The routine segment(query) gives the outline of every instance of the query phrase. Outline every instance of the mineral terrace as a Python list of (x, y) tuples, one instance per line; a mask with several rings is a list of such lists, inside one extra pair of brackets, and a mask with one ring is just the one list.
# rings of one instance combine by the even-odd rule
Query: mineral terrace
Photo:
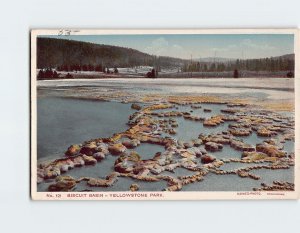
[[(232, 100), (222, 100), (216, 97), (196, 96), (191, 97), (171, 96), (167, 98), (159, 96), (149, 96), (141, 98), (137, 101), (129, 96), (118, 95), (113, 98), (126, 103), (131, 102), (135, 112), (128, 118), (128, 131), (115, 133), (111, 138), (97, 138), (86, 141), (81, 144), (70, 145), (62, 157), (53, 161), (39, 163), (37, 169), (37, 183), (52, 181), (48, 187), (48, 191), (73, 191), (79, 183), (85, 185), (87, 189), (75, 191), (90, 191), (89, 187), (109, 187), (114, 185), (120, 177), (127, 177), (133, 179), (128, 191), (142, 191), (136, 181), (154, 182), (165, 181), (168, 186), (161, 191), (180, 191), (183, 187), (192, 183), (203, 181), (209, 173), (221, 176), (235, 175), (241, 178), (242, 183), (244, 178), (260, 180), (260, 176), (254, 174), (253, 170), (268, 169), (276, 170), (293, 168), (295, 156), (293, 152), (289, 153), (283, 149), (284, 143), (289, 140), (294, 140), (294, 119), (280, 114), (274, 111), (266, 110), (243, 101)], [(177, 131), (179, 118), (197, 123), (209, 128), (214, 128), (228, 122), (227, 130), (215, 133), (207, 134), (200, 132), (198, 137), (188, 141), (176, 140)], [(68, 171), (76, 167), (92, 166), (105, 160), (109, 156), (115, 156), (114, 169), (104, 178), (86, 177), (74, 178), (68, 175)], [(156, 144), (164, 147), (165, 151), (154, 154), (152, 159), (143, 159), (134, 149), (145, 143)], [(273, 184), (261, 184), (261, 187), (253, 187), (253, 190), (267, 191), (276, 190), (294, 190), (294, 184), (283, 181), (274, 180)], [(202, 109), (204, 113), (212, 111), (200, 105), (205, 103), (222, 104), (221, 114), (212, 116), (208, 118), (193, 114), (193, 110)], [(235, 157), (218, 159), (212, 152), (221, 151), (226, 146), (242, 153), (240, 158)], [(251, 144), (244, 142), (243, 138), (253, 134), (264, 138), (263, 142), (258, 144)], [(184, 176), (176, 176), (167, 175), (164, 171), (173, 172), (178, 168), (190, 170), (192, 175)], [(241, 164), (241, 168), (223, 171), (222, 166), (227, 163), (234, 164)], [(191, 108), (189, 112), (179, 111), (181, 105)]]

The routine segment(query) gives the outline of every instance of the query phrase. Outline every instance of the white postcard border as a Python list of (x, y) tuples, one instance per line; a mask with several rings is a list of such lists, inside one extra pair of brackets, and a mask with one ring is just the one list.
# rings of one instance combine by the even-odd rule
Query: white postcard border
[[(31, 85), (31, 98), (30, 109), (31, 121), (31, 146), (31, 198), (34, 200), (230, 200), (255, 199), (259, 200), (274, 199), (299, 199), (299, 180), (300, 168), (298, 155), (300, 155), (300, 141), (299, 143), (300, 130), (299, 126), (300, 122), (299, 113), (300, 115), (300, 107), (298, 103), (300, 96), (299, 90), (300, 84), (299, 76), (300, 72), (299, 56), (300, 48), (300, 40), (299, 36), (300, 30), (295, 28), (271, 29), (265, 29), (261, 28), (255, 29), (101, 29), (67, 29), (35, 29), (31, 30), (31, 75), (30, 79)], [(182, 191), (176, 192), (85, 192), (37, 192), (37, 134), (36, 130), (37, 114), (37, 106), (36, 102), (37, 98), (36, 63), (36, 40), (38, 35), (61, 35), (64, 39), (69, 35), (126, 35), (150, 34), (294, 34), (295, 71), (295, 76), (294, 80), (295, 84), (295, 165), (294, 169), (295, 179), (295, 191), (275, 191), (269, 192), (265, 191), (225, 192), (216, 191), (210, 192), (199, 191), (191, 192)]]

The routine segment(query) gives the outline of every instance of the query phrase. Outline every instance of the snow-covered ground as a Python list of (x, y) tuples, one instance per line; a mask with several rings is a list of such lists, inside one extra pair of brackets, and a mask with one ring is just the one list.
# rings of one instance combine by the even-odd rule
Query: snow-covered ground
[[(130, 76), (144, 76), (154, 68), (151, 66), (139, 66), (135, 67), (127, 68), (117, 67), (119, 75), (120, 74), (122, 74)], [(73, 74), (81, 74), (93, 76), (98, 75), (103, 73), (104, 72), (92, 71), (76, 71), (78, 72), (72, 71), (68, 71), (70, 72), (64, 71), (56, 71), (59, 73), (64, 76), (65, 75), (68, 73)], [(175, 67), (171, 67), (169, 68), (161, 68), (161, 69), (160, 73), (169, 74), (177, 73), (180, 72), (180, 68)], [(110, 67), (109, 69), (111, 73), (112, 72), (114, 71), (114, 67)], [(37, 69), (37, 73), (38, 73), (40, 69)], [(53, 71), (56, 69), (52, 69)]]
[[(119, 73), (122, 74), (131, 75), (129, 74), (135, 75), (139, 75), (137, 74), (144, 75), (152, 70), (152, 67), (148, 66), (139, 66), (141, 67), (131, 68), (117, 68)], [(113, 70), (111, 67), (110, 70)]]
[(266, 94), (273, 99), (294, 99), (294, 79), (280, 78), (241, 78), (237, 79), (229, 78), (193, 79), (183, 78), (185, 79), (164, 79), (160, 78), (154, 79), (137, 78), (133, 79), (123, 78), (117, 78), (111, 79), (81, 79), (59, 80), (41, 80), (37, 81), (38, 87), (45, 87), (49, 88), (66, 87), (93, 86), (96, 88), (134, 88), (138, 90), (142, 90), (152, 92), (156, 89), (165, 93), (212, 93), (225, 94), (234, 93), (238, 94), (247, 93), (259, 93)]

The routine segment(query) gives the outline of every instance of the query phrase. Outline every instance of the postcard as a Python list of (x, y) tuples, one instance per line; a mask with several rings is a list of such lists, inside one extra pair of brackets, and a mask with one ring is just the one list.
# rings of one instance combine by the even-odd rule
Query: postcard
[(201, 200), (228, 199), (232, 200), (247, 199), (299, 199), (299, 107), (296, 103), (299, 98), (299, 29), (226, 29), (134, 30), (40, 29), (31, 30), (31, 196), (33, 200)]

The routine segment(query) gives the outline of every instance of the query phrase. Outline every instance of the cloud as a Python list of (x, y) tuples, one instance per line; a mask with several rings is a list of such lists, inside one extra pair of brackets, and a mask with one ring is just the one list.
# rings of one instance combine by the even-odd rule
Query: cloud
[(194, 49), (184, 47), (185, 45), (174, 44), (162, 36), (153, 40), (148, 44), (143, 51), (147, 53), (152, 55), (163, 56), (177, 57), (189, 59), (191, 54), (195, 57), (199, 56), (199, 54), (203, 57), (208, 56), (231, 57), (239, 57), (243, 56), (245, 58), (258, 57), (262, 57), (272, 55), (277, 48), (273, 46), (266, 42), (256, 41), (249, 39), (244, 39), (235, 43), (226, 44), (223, 46), (219, 45), (219, 44), (212, 47), (209, 46), (200, 48), (202, 46), (196, 47), (196, 45)]
[(248, 56), (252, 57), (258, 56), (254, 54), (266, 54), (262, 56), (266, 56), (270, 53), (277, 49), (277, 48), (266, 43), (259, 43), (255, 42), (250, 39), (245, 39), (235, 44), (231, 44), (221, 47), (214, 47), (210, 49), (210, 51), (219, 56), (228, 56), (230, 53), (230, 56), (234, 57), (238, 57), (245, 52)]
[(241, 42), (241, 46), (248, 48), (250, 48), (260, 50), (272, 50), (277, 49), (273, 46), (271, 46), (267, 44), (259, 44), (255, 43), (250, 39), (245, 39)]
[(161, 55), (163, 54), (168, 50), (166, 49), (169, 45), (168, 41), (162, 37), (154, 40), (153, 40), (149, 46), (145, 48), (145, 52), (149, 53), (150, 54)]
[(225, 52), (229, 51), (229, 47), (218, 48), (214, 47), (216, 48), (212, 48), (212, 51), (217, 52)]
[(163, 36), (152, 41), (150, 45), (146, 47), (144, 51), (147, 53), (156, 55), (161, 56), (169, 56), (180, 57), (184, 56), (186, 52), (183, 48), (183, 47), (177, 44), (170, 44)]
[(238, 44), (231, 44), (224, 47), (219, 47), (212, 48), (212, 51), (217, 52), (225, 52), (234, 51), (232, 50), (240, 51), (244, 49), (259, 50), (272, 50), (277, 49), (273, 46), (271, 46), (267, 44), (259, 44), (255, 43), (250, 39), (244, 39)]

